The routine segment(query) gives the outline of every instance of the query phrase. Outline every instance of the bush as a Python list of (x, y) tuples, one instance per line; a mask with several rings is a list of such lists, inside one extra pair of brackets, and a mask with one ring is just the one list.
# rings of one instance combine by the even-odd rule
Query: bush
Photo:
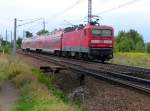
[(0, 49), (1, 54), (3, 52), (9, 54), (11, 51), (11, 46), (9, 45), (4, 45), (6, 46), (1, 46)]
[(132, 29), (128, 32), (122, 31), (119, 32), (118, 36), (115, 37), (115, 51), (118, 52), (145, 52), (145, 46), (144, 41), (142, 35), (141, 35), (136, 31)]
[(149, 54), (150, 52), (150, 43), (148, 43), (146, 49)]

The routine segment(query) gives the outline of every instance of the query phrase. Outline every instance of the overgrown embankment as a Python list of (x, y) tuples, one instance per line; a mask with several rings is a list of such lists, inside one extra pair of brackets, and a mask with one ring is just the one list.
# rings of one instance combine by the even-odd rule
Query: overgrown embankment
[(113, 63), (127, 65), (135, 66), (144, 67), (150, 68), (150, 54), (146, 53), (139, 53), (133, 52), (130, 52), (126, 53), (115, 53), (114, 55), (114, 59), (110, 61)]
[(55, 88), (52, 83), (52, 79), (51, 78), (47, 78), (47, 76), (43, 75), (41, 72), (22, 62), (18, 59), (16, 58), (12, 58), (8, 55), (4, 55), (0, 54), (0, 84), (7, 80), (11, 80), (16, 86), (20, 91), (20, 94), (21, 96), (14, 109), (12, 110), (17, 111), (80, 111), (87, 110), (73, 103), (60, 91)]

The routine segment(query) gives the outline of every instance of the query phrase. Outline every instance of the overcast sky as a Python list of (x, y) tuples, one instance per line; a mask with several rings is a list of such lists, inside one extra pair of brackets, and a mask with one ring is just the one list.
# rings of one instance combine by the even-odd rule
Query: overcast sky
[[(18, 22), (18, 24), (21, 24), (27, 22), (31, 19), (41, 18), (41, 17), (46, 19), (46, 28), (50, 31), (54, 29), (55, 28), (63, 27), (67, 26), (68, 23), (64, 21), (64, 20), (68, 21), (73, 24), (83, 23), (85, 24), (87, 13), (87, 1), (89, 0), (80, 0), (81, 2), (76, 6), (72, 8), (69, 8), (68, 12), (65, 9), (71, 6), (76, 3), (77, 0), (0, 0), (0, 34), (4, 36), (5, 36), (5, 31), (6, 29), (11, 30), (13, 30), (13, 21), (15, 17), (20, 20), (26, 20), (23, 22)], [(104, 25), (109, 25), (115, 28), (115, 34), (117, 34), (119, 30), (123, 30), (127, 31), (132, 28), (136, 30), (143, 35), (145, 42), (150, 42), (150, 30), (149, 32), (150, 24), (150, 0), (138, 0), (135, 3), (115, 10), (100, 14), (100, 23)], [(112, 8), (117, 7), (121, 4), (123, 4), (134, 0), (93, 0), (93, 14), (98, 14), (106, 10), (108, 10)], [(42, 21), (39, 21), (32, 24), (21, 27), (18, 28), (18, 35), (22, 37), (22, 31), (24, 30), (28, 30), (34, 33), (41, 29), (42, 27)]]

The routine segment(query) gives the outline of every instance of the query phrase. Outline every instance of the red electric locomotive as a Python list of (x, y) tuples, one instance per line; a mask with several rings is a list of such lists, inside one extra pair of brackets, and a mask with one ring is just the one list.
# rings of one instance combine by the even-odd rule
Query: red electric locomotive
[(94, 25), (87, 25), (85, 26), (81, 25), (78, 27), (72, 27), (66, 28), (62, 31), (58, 32), (54, 34), (50, 34), (47, 36), (40, 36), (24, 39), (22, 43), (22, 49), (25, 50), (32, 50), (40, 52), (47, 52), (52, 53), (58, 55), (66, 56), (70, 56), (82, 58), (91, 59), (95, 59), (102, 60), (103, 62), (106, 60), (112, 59), (113, 58), (114, 38), (114, 32), (113, 28), (108, 26)]

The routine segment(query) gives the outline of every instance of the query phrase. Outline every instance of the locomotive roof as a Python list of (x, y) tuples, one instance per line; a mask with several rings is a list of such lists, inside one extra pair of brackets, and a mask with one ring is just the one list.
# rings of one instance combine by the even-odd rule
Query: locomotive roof
[(113, 29), (111, 26), (101, 25), (98, 26), (94, 25), (86, 25), (85, 28), (92, 28), (105, 29)]
[(88, 25), (90, 24), (86, 25), (80, 24), (81, 25), (76, 25), (71, 27), (67, 27), (64, 29), (64, 33), (73, 31), (78, 30), (90, 28), (103, 29), (113, 29), (111, 26), (101, 25), (96, 26), (98, 25)]

